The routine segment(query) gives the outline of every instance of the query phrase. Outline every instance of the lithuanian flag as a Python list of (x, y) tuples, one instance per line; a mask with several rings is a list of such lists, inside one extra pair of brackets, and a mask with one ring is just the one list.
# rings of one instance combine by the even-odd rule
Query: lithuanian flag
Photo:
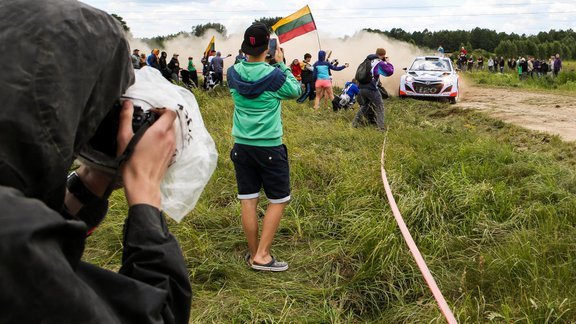
[(281, 44), (303, 34), (316, 30), (316, 26), (310, 10), (307, 4), (306, 6), (294, 13), (280, 20), (272, 26), (272, 29), (278, 37)]
[(211, 51), (215, 50), (215, 37), (213, 36), (206, 49), (204, 53), (204, 57), (206, 60), (209, 56)]

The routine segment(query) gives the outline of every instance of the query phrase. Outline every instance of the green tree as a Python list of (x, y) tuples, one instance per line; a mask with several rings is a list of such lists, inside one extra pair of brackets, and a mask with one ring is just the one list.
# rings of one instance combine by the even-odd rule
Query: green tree
[(525, 41), (525, 54), (531, 56), (537, 56), (539, 53), (537, 44), (532, 40), (530, 39)]
[(512, 42), (509, 40), (502, 40), (495, 49), (494, 52), (499, 56), (511, 57), (515, 55), (515, 54), (512, 50)]
[(471, 44), (474, 49), (483, 49), (488, 51), (493, 52), (495, 48), (498, 44), (498, 35), (495, 30), (484, 29), (477, 27), (470, 32), (470, 40)]
[(227, 30), (225, 26), (219, 23), (208, 23), (204, 24), (200, 24), (192, 27), (192, 34), (197, 37), (201, 37), (205, 34), (207, 30), (212, 29), (219, 33), (220, 34), (225, 37), (227, 36)]
[(123, 29), (125, 32), (129, 32), (130, 30), (130, 29), (127, 24), (122, 17), (116, 14), (112, 13), (111, 16), (115, 18), (121, 25)]
[(270, 32), (272, 31), (272, 29), (271, 27), (277, 22), (283, 18), (284, 17), (262, 17), (253, 21), (262, 23), (267, 26)]

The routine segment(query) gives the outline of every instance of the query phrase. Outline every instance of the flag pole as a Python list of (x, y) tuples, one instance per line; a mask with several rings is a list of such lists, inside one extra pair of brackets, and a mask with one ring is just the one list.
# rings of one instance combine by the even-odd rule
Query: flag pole
[(312, 16), (311, 11), (308, 5), (305, 6), (307, 7), (311, 17), (313, 23), (314, 23), (315, 30), (317, 35), (317, 38), (319, 46), (319, 50), (323, 49), (321, 47), (321, 45), (318, 31), (313, 15)]

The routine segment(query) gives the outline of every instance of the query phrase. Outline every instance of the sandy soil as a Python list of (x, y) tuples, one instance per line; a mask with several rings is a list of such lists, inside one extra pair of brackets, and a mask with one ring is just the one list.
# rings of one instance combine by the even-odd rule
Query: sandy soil
[(564, 141), (576, 141), (576, 95), (562, 95), (535, 91), (480, 87), (467, 85), (462, 92), (461, 100), (457, 105), (464, 108), (484, 110), (492, 116), (511, 123), (530, 129), (559, 135)]

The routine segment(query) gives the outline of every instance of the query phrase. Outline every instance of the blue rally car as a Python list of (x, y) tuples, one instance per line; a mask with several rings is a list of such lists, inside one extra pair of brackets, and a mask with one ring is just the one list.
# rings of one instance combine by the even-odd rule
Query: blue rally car
[(421, 97), (442, 98), (447, 99), (452, 103), (458, 102), (460, 93), (459, 84), (459, 77), (449, 58), (434, 56), (422, 56), (415, 58), (410, 68), (403, 68), (407, 72), (401, 76), (399, 90), (399, 97)]

